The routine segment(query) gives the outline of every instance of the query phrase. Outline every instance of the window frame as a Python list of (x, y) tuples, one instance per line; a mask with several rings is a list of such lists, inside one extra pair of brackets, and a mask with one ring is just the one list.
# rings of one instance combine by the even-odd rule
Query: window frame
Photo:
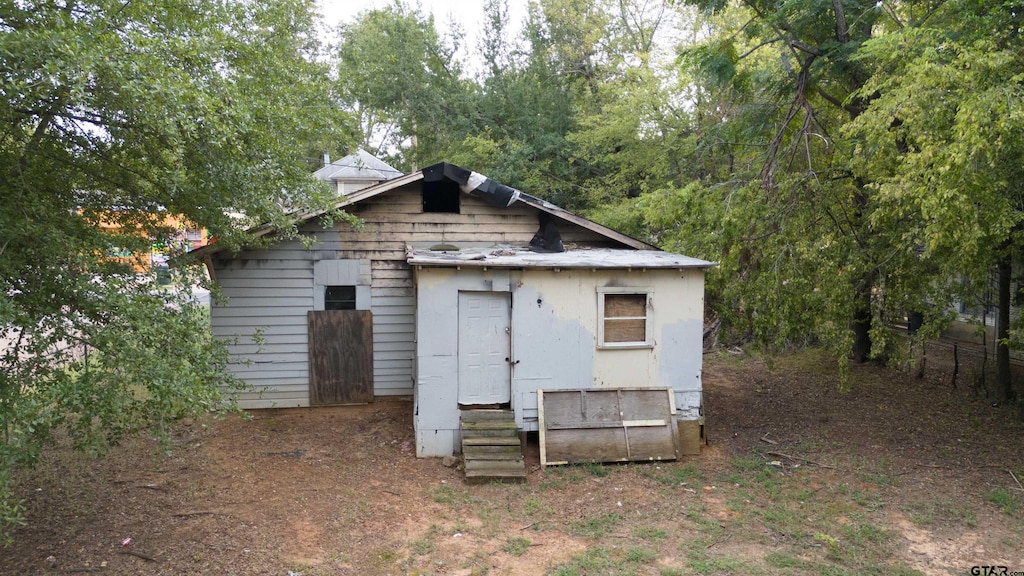
[[(645, 287), (598, 287), (597, 292), (597, 349), (633, 349), (654, 348), (654, 342), (652, 334), (653, 326), (653, 289)], [(618, 295), (628, 294), (645, 296), (644, 341), (614, 342), (606, 342), (605, 337), (605, 326), (608, 319), (605, 314), (605, 298), (607, 294)], [(638, 319), (641, 317), (620, 317), (619, 319)]]
[[(324, 310), (354, 310), (358, 309), (358, 287), (355, 285), (332, 285), (323, 285), (324, 300), (323, 307)], [(335, 288), (352, 288), (352, 297), (350, 301), (347, 299), (328, 299), (328, 293)], [(351, 307), (330, 307), (329, 304), (334, 302), (343, 303), (351, 302)]]

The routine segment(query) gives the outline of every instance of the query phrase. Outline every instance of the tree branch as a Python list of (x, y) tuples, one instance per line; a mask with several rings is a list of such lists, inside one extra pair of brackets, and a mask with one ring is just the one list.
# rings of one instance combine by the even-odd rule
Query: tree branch
[(891, 3), (884, 0), (882, 0), (881, 6), (888, 12), (890, 16), (896, 24), (901, 30), (905, 28), (905, 26), (892, 6)]
[(765, 46), (771, 44), (784, 40), (783, 36), (779, 36), (762, 42), (748, 50), (738, 57), (738, 60), (742, 60), (756, 51), (760, 48)]
[(825, 55), (821, 51), (816, 48), (809, 45), (799, 40), (795, 39), (791, 39), (789, 42), (789, 46), (814, 56), (816, 57)]
[(841, 0), (832, 0), (833, 9), (835, 13), (836, 23), (835, 27), (836, 39), (840, 42), (844, 43), (849, 41), (849, 33), (846, 21), (844, 9)]

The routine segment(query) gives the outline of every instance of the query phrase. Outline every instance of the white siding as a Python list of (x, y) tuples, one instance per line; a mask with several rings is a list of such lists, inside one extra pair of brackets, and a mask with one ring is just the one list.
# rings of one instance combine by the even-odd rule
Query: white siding
[[(322, 285), (349, 285), (357, 275), (357, 307), (373, 311), (374, 395), (413, 395), (416, 349), (415, 327), (416, 293), (412, 270), (406, 262), (405, 245), (455, 244), (460, 247), (489, 246), (498, 243), (526, 245), (539, 228), (537, 209), (519, 203), (508, 208), (494, 208), (471, 196), (462, 195), (460, 213), (424, 213), (419, 181), (362, 201), (348, 209), (364, 222), (359, 228), (340, 221), (332, 231), (321, 231), (314, 220), (302, 229), (319, 240), (307, 250), (299, 241), (282, 242), (266, 249), (213, 255), (214, 273), (229, 303), (212, 308), (213, 331), (218, 337), (237, 340), (231, 350), (236, 360), (231, 369), (250, 383), (256, 391), (241, 398), (243, 408), (308, 406), (308, 333), (306, 312), (323, 308)], [(595, 246), (619, 244), (590, 230), (565, 222), (557, 223), (564, 242)], [(260, 347), (251, 338), (258, 328), (264, 341)]]
[(246, 381), (252, 389), (238, 396), (239, 404), (244, 408), (309, 406), (308, 377), (308, 343), (307, 312), (314, 309), (314, 265), (321, 259), (334, 257), (340, 247), (336, 231), (310, 227), (303, 230), (318, 240), (307, 250), (298, 239), (273, 245), (266, 249), (244, 251), (234, 256), (224, 254), (213, 257), (214, 275), (226, 300), (211, 306), (211, 322), (214, 335), (229, 342), (231, 357), (230, 372)]

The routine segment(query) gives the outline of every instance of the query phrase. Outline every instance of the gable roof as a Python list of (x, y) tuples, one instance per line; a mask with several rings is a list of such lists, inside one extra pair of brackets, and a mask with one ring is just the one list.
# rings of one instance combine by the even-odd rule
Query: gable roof
[(404, 173), (361, 149), (357, 149), (355, 152), (328, 164), (313, 173), (315, 177), (331, 182), (346, 180), (368, 180), (383, 181), (392, 179), (400, 176)]
[[(418, 171), (391, 179), (350, 193), (341, 197), (327, 210), (300, 212), (293, 213), (292, 222), (303, 223), (323, 215), (330, 210), (341, 209), (407, 185), (424, 180), (434, 181), (444, 178), (457, 182), (464, 193), (473, 195), (492, 205), (506, 207), (518, 202), (531, 206), (556, 218), (576, 225), (637, 250), (661, 251), (657, 247), (597, 223), (543, 200), (496, 182), (480, 174), (452, 164), (441, 162)], [(214, 242), (188, 253), (198, 257), (205, 257), (221, 251), (225, 248)], [(253, 227), (249, 232), (257, 238), (273, 233), (276, 229), (269, 225)]]

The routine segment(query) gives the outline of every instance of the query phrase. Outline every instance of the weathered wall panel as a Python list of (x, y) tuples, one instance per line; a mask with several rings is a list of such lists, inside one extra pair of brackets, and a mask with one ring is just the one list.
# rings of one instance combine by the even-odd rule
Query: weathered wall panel
[[(417, 270), (418, 336), (416, 419), (418, 429), (447, 430), (458, 436), (457, 391), (457, 297), (459, 290), (508, 291), (512, 292), (512, 404), (520, 430), (538, 430), (537, 390), (666, 387), (673, 389), (679, 418), (694, 419), (700, 416), (701, 329), (703, 313), (703, 270), (555, 270), (532, 269), (515, 271), (424, 267)], [(642, 288), (652, 292), (652, 346), (636, 349), (604, 349), (597, 347), (598, 289), (610, 286)]]
[[(314, 249), (305, 249), (298, 239), (273, 245), (266, 249), (245, 251), (234, 256), (217, 254), (213, 259), (214, 274), (225, 298), (225, 302), (214, 302), (210, 310), (213, 335), (229, 342), (229, 351), (232, 355), (230, 371), (246, 381), (252, 388), (238, 396), (242, 408), (298, 406), (308, 406), (308, 345), (302, 341), (307, 334), (306, 311), (313, 309), (313, 272), (315, 263), (322, 255), (321, 248), (335, 249), (340, 246), (337, 231), (305, 226), (304, 231), (314, 239)], [(253, 337), (258, 333), (261, 341), (257, 342)]]
[(623, 389), (619, 388), (563, 391), (539, 391), (540, 413), (540, 447), (542, 464), (561, 464), (581, 462), (599, 462), (669, 460), (677, 458), (672, 390), (668, 389)]
[[(358, 273), (357, 308), (373, 310), (374, 388), (375, 395), (412, 395), (416, 367), (416, 286), (404, 252), (407, 244), (426, 246), (451, 243), (461, 247), (494, 245), (500, 243), (526, 245), (539, 228), (537, 210), (521, 203), (508, 208), (494, 208), (471, 196), (461, 195), (460, 214), (423, 213), (420, 182), (370, 198), (347, 208), (364, 222), (358, 229), (339, 221), (332, 230), (322, 230), (316, 220), (303, 225), (299, 229), (317, 240), (308, 248), (296, 240), (278, 243), (266, 249), (244, 251), (236, 255), (216, 254), (213, 258), (214, 274), (228, 300), (226, 305), (215, 305), (212, 314), (213, 332), (217, 337), (234, 341), (232, 371), (246, 379), (258, 393), (242, 395), (242, 407), (308, 406), (308, 395), (291, 383), (308, 378), (308, 356), (300, 360), (303, 350), (295, 337), (307, 334), (306, 312), (324, 307), (320, 287), (334, 283), (345, 285)], [(564, 243), (582, 246), (621, 246), (590, 230), (564, 222), (558, 225)], [(257, 345), (252, 336), (258, 329), (265, 343)], [(358, 270), (354, 264), (329, 263), (331, 261), (359, 261)], [(577, 345), (580, 351), (590, 347), (584, 340)], [(287, 381), (288, 385), (275, 386), (275, 380)]]

